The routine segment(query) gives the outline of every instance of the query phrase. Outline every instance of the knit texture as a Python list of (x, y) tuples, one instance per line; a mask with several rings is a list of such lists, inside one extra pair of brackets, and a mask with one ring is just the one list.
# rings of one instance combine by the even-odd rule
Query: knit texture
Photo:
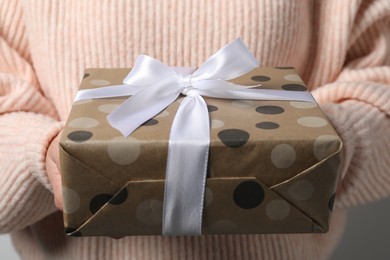
[[(390, 5), (388, 0), (347, 1), (331, 0), (322, 1), (246, 0), (216, 1), (198, 0), (154, 0), (134, 1), (75, 0), (61, 1), (39, 0), (0, 0), (0, 233), (10, 232), (16, 248), (24, 259), (313, 259), (326, 258), (339, 241), (345, 222), (345, 210), (349, 207), (390, 196), (390, 115)], [(225, 235), (190, 237), (128, 237), (118, 240), (103, 237), (82, 238), (64, 237), (61, 213), (55, 211), (51, 189), (45, 171), (45, 156), (49, 143), (61, 130), (69, 112), (85, 67), (131, 67), (139, 54), (148, 54), (171, 66), (197, 67), (213, 53), (237, 37), (241, 37), (264, 66), (295, 66), (344, 141), (342, 181), (339, 187), (330, 232), (326, 234), (278, 235)]]

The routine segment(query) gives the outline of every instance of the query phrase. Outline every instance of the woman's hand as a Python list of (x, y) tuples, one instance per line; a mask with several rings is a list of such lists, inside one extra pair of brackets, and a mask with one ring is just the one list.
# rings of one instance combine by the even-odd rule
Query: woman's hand
[(55, 205), (59, 210), (63, 211), (62, 187), (60, 168), (59, 153), (59, 140), (61, 135), (61, 131), (52, 141), (49, 146), (46, 156), (46, 168), (49, 181), (51, 183), (54, 196), (54, 201)]

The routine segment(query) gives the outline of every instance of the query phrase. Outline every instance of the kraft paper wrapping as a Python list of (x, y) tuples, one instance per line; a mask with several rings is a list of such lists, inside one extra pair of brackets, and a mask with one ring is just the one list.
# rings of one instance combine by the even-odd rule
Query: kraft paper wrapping
[[(232, 100), (205, 98), (208, 105), (211, 127), (209, 168), (205, 195), (202, 234), (274, 233), (296, 233), (327, 232), (339, 174), (341, 140), (316, 103), (305, 102)], [(76, 101), (74, 104), (60, 142), (60, 152), (63, 187), (65, 232), (70, 236), (105, 236), (120, 237), (130, 235), (160, 235), (162, 230), (162, 214), (169, 131), (182, 96), (157, 116), (147, 122), (127, 138), (109, 125), (106, 116), (128, 97)], [(274, 68), (260, 67), (232, 81), (244, 85), (262, 84), (260, 88), (293, 91), (307, 91), (306, 86), (293, 68)], [(131, 69), (87, 69), (79, 89), (97, 88), (103, 86), (120, 84)]]

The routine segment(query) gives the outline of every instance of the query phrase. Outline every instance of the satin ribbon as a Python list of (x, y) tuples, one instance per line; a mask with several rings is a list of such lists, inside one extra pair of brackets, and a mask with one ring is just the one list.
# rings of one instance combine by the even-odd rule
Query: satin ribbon
[(170, 133), (163, 211), (163, 227), (162, 234), (167, 235), (201, 235), (205, 184), (206, 180), (210, 137), (210, 130), (207, 106), (202, 96), (227, 99), (272, 100), (281, 100), (315, 102), (310, 93), (306, 92), (297, 92), (278, 90), (248, 89), (255, 86), (244, 86), (231, 83), (226, 81), (242, 75), (259, 66), (257, 61), (241, 40), (237, 39), (224, 47), (208, 59), (192, 74), (181, 74), (157, 60), (145, 55), (138, 56), (133, 68), (124, 80), (124, 85), (109, 86), (96, 89), (80, 90), (77, 94), (75, 100), (124, 96), (131, 95), (127, 100), (107, 116), (109, 123), (125, 136), (129, 135), (142, 124), (162, 111), (182, 94), (186, 96), (181, 103), (173, 122)]

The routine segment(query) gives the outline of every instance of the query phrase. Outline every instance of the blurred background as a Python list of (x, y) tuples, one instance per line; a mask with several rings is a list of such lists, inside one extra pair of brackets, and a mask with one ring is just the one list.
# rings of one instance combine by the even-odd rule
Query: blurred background
[[(338, 248), (334, 253), (330, 260), (339, 260), (352, 259), (356, 260), (365, 259), (370, 259), (381, 260), (390, 259), (390, 223), (388, 222), (390, 219), (390, 199), (386, 199), (362, 206), (353, 208), (349, 211), (348, 218), (348, 222), (344, 236)], [(20, 259), (13, 248), (10, 239), (8, 235), (0, 235), (0, 260), (18, 260)]]

